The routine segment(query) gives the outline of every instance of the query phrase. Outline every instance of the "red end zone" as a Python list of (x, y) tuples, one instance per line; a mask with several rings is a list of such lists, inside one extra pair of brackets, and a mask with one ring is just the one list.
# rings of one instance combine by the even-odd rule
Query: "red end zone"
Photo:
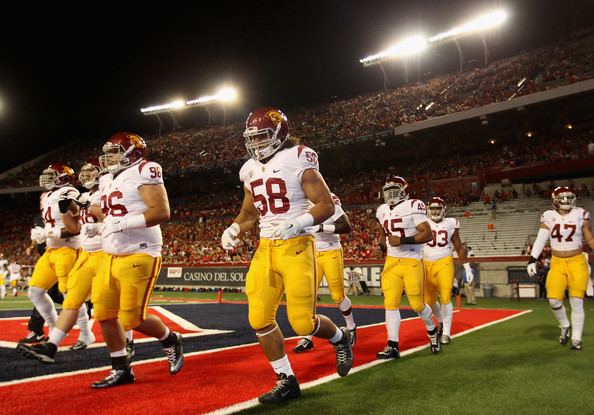
[[(272, 387), (274, 383), (274, 374), (257, 344), (187, 354), (184, 369), (176, 376), (169, 376), (165, 361), (140, 362), (133, 365), (137, 380), (135, 384), (100, 391), (92, 390), (88, 385), (106, 374), (106, 369), (87, 371), (65, 375), (54, 375), (38, 380), (33, 379), (0, 384), (0, 401), (11, 403), (2, 407), (2, 414), (28, 414), (69, 413), (75, 408), (86, 408), (96, 414), (141, 413), (145, 415), (169, 413), (190, 414), (210, 412), (251, 400)], [(302, 355), (290, 354), (292, 365), (301, 384), (335, 374), (334, 351), (328, 343), (318, 340), (314, 351)], [(475, 309), (456, 312), (454, 320), (453, 334), (469, 331), (517, 316), (525, 312), (512, 310), (480, 310)], [(355, 368), (376, 361), (375, 353), (383, 348), (386, 340), (385, 328), (383, 324), (358, 328), (358, 341), (355, 350)], [(423, 324), (419, 319), (403, 320), (400, 341), (402, 352), (428, 343)], [(294, 347), (295, 339), (287, 341), (287, 349)]]

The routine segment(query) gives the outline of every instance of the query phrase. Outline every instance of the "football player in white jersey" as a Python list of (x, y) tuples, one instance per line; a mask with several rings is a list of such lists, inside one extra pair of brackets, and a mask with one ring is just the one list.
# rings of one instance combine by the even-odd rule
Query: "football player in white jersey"
[(18, 294), (18, 282), (20, 281), (21, 277), (21, 266), (14, 261), (10, 263), (8, 267), (9, 271), (9, 276), (10, 286), (12, 289), (12, 294), (15, 298)]
[[(332, 299), (338, 306), (344, 317), (347, 329), (351, 332), (351, 346), (354, 346), (356, 337), (356, 326), (352, 312), (352, 304), (345, 292), (344, 283), (344, 271), (343, 254), (339, 235), (351, 233), (351, 225), (348, 217), (342, 208), (340, 200), (335, 194), (331, 193), (332, 199), (335, 205), (335, 214), (320, 225), (315, 225), (312, 229), (315, 233), (317, 276), (319, 286), (325, 276)], [(313, 336), (309, 335), (302, 338), (293, 350), (296, 354), (314, 349)]]
[(8, 261), (4, 258), (4, 254), (0, 252), (0, 299), (4, 299), (6, 295), (6, 287), (7, 270)]
[(175, 375), (181, 370), (184, 361), (181, 335), (170, 330), (157, 316), (147, 314), (148, 303), (161, 266), (162, 233), (159, 225), (169, 219), (170, 211), (167, 193), (164, 185), (161, 165), (146, 159), (147, 147), (141, 136), (127, 132), (117, 132), (103, 146), (103, 154), (100, 158), (101, 167), (110, 173), (101, 178), (100, 201), (103, 215), (102, 238), (105, 255), (104, 269), (99, 277), (104, 281), (93, 288), (92, 299), (95, 309), (95, 319), (99, 321), (111, 357), (112, 369), (107, 377), (92, 384), (92, 388), (104, 388), (134, 382), (135, 378), (127, 355), (125, 330), (133, 329), (160, 340), (164, 352), (168, 359), (169, 373)]
[(31, 239), (39, 243), (46, 242), (47, 248), (36, 264), (29, 285), (28, 295), (35, 307), (48, 325), (50, 333), (57, 321), (57, 313), (53, 302), (46, 291), (57, 282), (60, 291), (66, 294), (68, 276), (77, 258), (80, 242), (78, 222), (78, 206), (72, 203), (79, 195), (79, 191), (72, 186), (75, 180), (74, 170), (63, 164), (52, 164), (41, 173), (39, 181), (40, 186), (48, 190), (41, 195), (40, 205), (44, 227), (37, 226), (31, 230)]
[(392, 176), (387, 179), (383, 189), (384, 203), (378, 207), (376, 214), (381, 230), (381, 238), (380, 245), (387, 250), (387, 257), (381, 277), (381, 284), (384, 300), (388, 338), (388, 344), (384, 349), (376, 354), (378, 359), (400, 358), (399, 345), (400, 312), (399, 307), (404, 289), (411, 307), (421, 318), (425, 324), (430, 342), (431, 353), (440, 353), (440, 343), (437, 328), (434, 323), (431, 308), (424, 303), (423, 295), (424, 273), (421, 257), (421, 251), (423, 244), (431, 240), (432, 234), (426, 213), (426, 206), (421, 200), (409, 199), (407, 180), (399, 176)]
[(276, 312), (284, 292), (286, 299), (288, 319), (295, 332), (300, 336), (311, 335), (329, 340), (335, 347), (337, 372), (342, 376), (346, 375), (352, 366), (353, 359), (349, 331), (345, 328), (339, 329), (330, 319), (315, 312), (315, 306), (317, 285), (314, 238), (310, 227), (323, 223), (334, 214), (335, 207), (327, 186), (319, 171), (317, 154), (310, 148), (303, 146), (291, 146), (287, 117), (279, 110), (274, 108), (258, 108), (247, 117), (245, 135), (247, 152), (251, 157), (240, 169), (240, 178), (244, 188), (244, 198), (240, 213), (222, 235), (222, 247), (230, 251), (240, 243), (239, 236), (254, 227), (259, 220), (260, 242), (252, 260), (246, 279), (246, 293), (248, 297), (250, 325), (255, 331), (263, 351), (277, 375), (277, 384), (273, 389), (259, 397), (260, 403), (277, 403), (300, 396), (300, 389), (285, 351), (283, 336), (276, 322)]
[[(453, 315), (453, 307), (451, 301), (454, 278), (454, 263), (452, 255), (452, 244), (464, 268), (466, 276), (466, 284), (471, 285), (475, 276), (466, 257), (464, 248), (460, 238), (459, 231), (460, 225), (457, 219), (445, 217), (446, 209), (446, 202), (441, 197), (433, 197), (427, 206), (429, 219), (432, 235), (432, 240), (425, 244), (423, 248), (423, 263), (425, 271), (425, 286), (424, 295), (425, 303), (431, 307), (434, 315), (440, 321), (438, 330), (442, 344), (448, 344), (451, 340), (451, 330)], [(436, 303), (438, 293), (440, 306)]]
[(79, 180), (88, 191), (81, 194), (76, 201), (70, 203), (78, 203), (81, 207), (79, 217), (78, 229), (81, 235), (81, 242), (82, 250), (68, 278), (67, 291), (61, 312), (54, 328), (49, 334), (49, 341), (30, 345), (23, 345), (19, 348), (25, 356), (36, 359), (44, 363), (55, 363), (56, 350), (76, 323), (80, 330), (79, 339), (70, 349), (74, 350), (83, 349), (95, 341), (95, 337), (92, 333), (85, 301), (91, 292), (91, 286), (101, 283), (101, 278), (96, 278), (103, 264), (104, 257), (98, 219), (90, 213), (88, 208), (91, 203), (99, 205), (98, 181), (101, 171), (97, 160), (93, 163), (87, 163), (80, 169)]
[[(546, 279), (547, 296), (553, 312), (559, 323), (561, 331), (559, 339), (560, 344), (565, 345), (571, 338), (572, 350), (582, 350), (582, 334), (585, 317), (583, 302), (589, 276), (588, 264), (583, 254), (582, 242), (584, 239), (591, 249), (594, 249), (594, 238), (590, 225), (590, 215), (588, 211), (575, 206), (576, 196), (568, 187), (562, 186), (554, 189), (552, 193), (552, 201), (554, 210), (545, 211), (541, 218), (541, 225), (531, 252), (527, 268), (528, 274), (532, 277), (537, 275), (537, 262), (549, 238), (552, 250), (551, 266)], [(567, 317), (563, 302), (566, 289), (569, 293), (569, 300), (571, 307), (571, 325)]]

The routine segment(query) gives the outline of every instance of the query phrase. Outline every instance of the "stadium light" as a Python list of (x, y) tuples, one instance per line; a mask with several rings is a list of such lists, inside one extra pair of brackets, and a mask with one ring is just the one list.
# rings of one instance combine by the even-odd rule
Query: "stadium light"
[(364, 66), (368, 66), (383, 60), (386, 59), (410, 56), (420, 53), (426, 49), (428, 45), (427, 40), (422, 35), (415, 35), (406, 38), (385, 50), (373, 55), (371, 55), (359, 60)]
[(146, 115), (150, 114), (154, 114), (162, 112), (170, 112), (168, 111), (183, 109), (186, 105), (183, 99), (178, 99), (171, 102), (165, 104), (152, 106), (141, 109), (141, 112)]
[(499, 26), (507, 19), (508, 15), (504, 10), (499, 9), (480, 16), (448, 31), (432, 36), (427, 40), (431, 43), (436, 43), (450, 40), (473, 33), (487, 30)]
[(188, 100), (185, 104), (189, 106), (202, 105), (213, 102), (217, 101), (228, 102), (234, 101), (237, 97), (237, 90), (233, 88), (228, 87), (221, 88), (215, 95), (202, 96), (192, 100)]
[(237, 93), (236, 89), (228, 87), (224, 87), (226, 88), (223, 88), (217, 93), (218, 99), (224, 102), (230, 102), (234, 101), (237, 97)]

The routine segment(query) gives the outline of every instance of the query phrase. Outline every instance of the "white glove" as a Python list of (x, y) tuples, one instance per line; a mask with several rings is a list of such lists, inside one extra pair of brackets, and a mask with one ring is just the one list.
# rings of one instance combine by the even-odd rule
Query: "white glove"
[(464, 263), (463, 266), (465, 271), (466, 277), (466, 282), (467, 284), (471, 284), (473, 282), (474, 278), (474, 273), (469, 263)]
[(530, 262), (527, 266), (527, 272), (530, 277), (534, 277), (536, 276), (538, 272), (537, 267), (537, 263), (535, 262), (531, 263)]
[(110, 216), (104, 217), (103, 226), (101, 232), (103, 239), (110, 235), (114, 233), (119, 233), (124, 231), (125, 227), (124, 219), (116, 217)]
[(240, 227), (238, 223), (233, 223), (232, 225), (225, 229), (221, 237), (221, 244), (224, 250), (232, 250), (238, 246), (240, 242), (238, 236), (240, 232)]
[(31, 229), (31, 240), (34, 241), (39, 244), (44, 243), (46, 239), (46, 233), (44, 228), (39, 226), (37, 226)]
[(287, 220), (282, 222), (278, 225), (276, 227), (273, 231), (272, 236), (273, 239), (281, 239), (286, 240), (294, 237), (300, 234), (304, 229), (297, 220), (293, 219), (291, 220)]
[(92, 238), (102, 233), (103, 224), (101, 223), (87, 223), (85, 227), (85, 236), (88, 238)]

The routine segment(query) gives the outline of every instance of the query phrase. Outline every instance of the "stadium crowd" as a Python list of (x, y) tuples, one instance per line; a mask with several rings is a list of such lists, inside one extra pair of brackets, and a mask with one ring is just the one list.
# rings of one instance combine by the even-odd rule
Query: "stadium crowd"
[[(315, 148), (325, 145), (331, 145), (341, 141), (391, 129), (400, 125), (413, 123), (432, 117), (441, 116), (548, 89), (594, 77), (594, 36), (590, 35), (532, 50), (476, 68), (459, 73), (440, 75), (429, 79), (410, 83), (388, 91), (369, 94), (325, 104), (317, 107), (289, 112), (293, 134), (304, 139), (305, 143)], [(171, 177), (239, 162), (245, 153), (241, 136), (243, 125), (237, 123), (229, 126), (219, 126), (173, 132), (160, 137), (147, 137), (153, 160), (159, 161)], [(76, 168), (98, 154), (99, 144), (84, 141), (59, 149), (60, 161)], [(16, 174), (10, 175), (0, 181), (1, 187), (20, 187), (36, 185), (39, 172), (49, 162), (45, 159)], [(452, 168), (447, 168), (444, 174), (451, 174)]]

